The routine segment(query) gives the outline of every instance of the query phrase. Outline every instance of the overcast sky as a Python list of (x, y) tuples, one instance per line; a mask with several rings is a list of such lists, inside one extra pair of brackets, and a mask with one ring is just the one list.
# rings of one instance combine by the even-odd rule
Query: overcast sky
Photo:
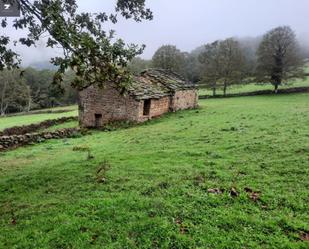
[[(122, 20), (117, 24), (111, 27), (116, 30), (116, 35), (129, 43), (145, 44), (147, 47), (142, 57), (149, 59), (151, 58), (156, 49), (163, 44), (172, 44), (184, 51), (190, 51), (199, 46), (208, 42), (233, 36), (241, 37), (252, 36), (258, 36), (275, 27), (281, 25), (290, 25), (300, 37), (309, 37), (309, 0), (188, 0), (146, 0), (146, 5), (154, 12), (154, 20), (137, 23), (131, 20)], [(103, 11), (112, 12), (115, 4), (115, 0), (77, 0), (81, 11), (96, 12)], [(43, 43), (36, 49), (18, 49), (23, 56), (25, 64), (37, 61), (47, 60), (49, 56), (55, 53), (45, 49)], [(12, 34), (13, 30), (7, 31)]]

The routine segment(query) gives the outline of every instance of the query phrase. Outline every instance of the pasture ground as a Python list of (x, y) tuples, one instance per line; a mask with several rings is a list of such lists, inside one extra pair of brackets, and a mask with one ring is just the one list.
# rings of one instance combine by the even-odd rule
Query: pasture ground
[[(22, 115), (0, 117), (0, 131), (11, 127), (16, 126), (29, 125), (33, 123), (37, 123), (50, 119), (55, 119), (63, 117), (77, 116), (78, 115), (77, 106), (68, 106), (64, 107), (60, 107), (52, 109), (44, 109), (39, 111), (42, 112), (46, 111), (46, 113), (40, 113), (36, 114), (36, 111), (32, 112), (28, 114)], [(65, 111), (61, 113), (49, 113), (47, 112), (51, 110), (56, 111)]]
[[(274, 90), (274, 87), (270, 84), (262, 84), (250, 83), (252, 84), (238, 85), (234, 85), (230, 86), (227, 90), (227, 95), (230, 94), (234, 94), (251, 92), (265, 90)], [(279, 89), (286, 89), (296, 87), (309, 87), (309, 77), (306, 77), (306, 79), (302, 80), (299, 79), (294, 82), (288, 83), (290, 84), (285, 84), (281, 86), (279, 86)], [(200, 96), (201, 95), (207, 95), (212, 96), (212, 90), (208, 89), (201, 88), (199, 91)], [(223, 95), (223, 91), (221, 88), (217, 89), (216, 94), (221, 95)], [(309, 73), (309, 65), (306, 69), (306, 73)]]
[[(41, 144), (21, 148), (0, 154), (0, 248), (183, 248), (308, 248), (309, 218), (309, 94), (292, 94), (290, 95), (264, 96), (201, 100), (199, 109), (177, 112), (135, 127), (107, 132), (95, 131), (90, 135), (72, 139), (51, 140)], [(217, 188), (221, 189), (218, 194), (208, 193)], [(230, 193), (231, 188), (236, 188), (233, 192), (234, 198)]]

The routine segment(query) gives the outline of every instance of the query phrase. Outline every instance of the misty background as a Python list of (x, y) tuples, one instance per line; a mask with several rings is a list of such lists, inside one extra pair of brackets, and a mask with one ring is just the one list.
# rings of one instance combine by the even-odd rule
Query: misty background
[[(151, 59), (156, 50), (161, 46), (165, 44), (172, 44), (184, 52), (190, 52), (200, 46), (213, 41), (230, 37), (235, 37), (244, 41), (261, 36), (269, 30), (277, 26), (288, 25), (296, 32), (298, 39), (303, 47), (309, 51), (309, 30), (308, 25), (309, 11), (309, 0), (303, 0), (193, 0), (189, 1), (169, 0), (147, 0), (146, 5), (154, 12), (154, 19), (151, 21), (144, 21), (139, 23), (121, 18), (117, 24), (108, 24), (105, 30), (114, 29), (116, 32), (116, 38), (122, 38), (126, 43), (145, 44), (146, 48), (141, 57), (145, 59)], [(25, 47), (20, 45), (14, 48), (21, 56), (23, 61), (22, 66), (48, 67), (48, 62), (50, 58), (56, 55), (61, 55), (61, 52), (54, 49), (46, 48), (43, 40), (34, 47), (25, 49)], [(85, 12), (97, 12), (104, 11), (111, 14), (114, 11), (115, 1), (89, 0), (90, 1), (78, 0), (79, 10)], [(17, 31), (12, 28), (1, 30), (1, 34), (9, 35), (16, 39), (18, 39), (23, 31)]]

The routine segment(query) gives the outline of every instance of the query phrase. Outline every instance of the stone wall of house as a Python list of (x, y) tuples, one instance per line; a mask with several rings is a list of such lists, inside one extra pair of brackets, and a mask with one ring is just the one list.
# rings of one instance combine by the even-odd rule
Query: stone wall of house
[(170, 97), (168, 96), (157, 100), (156, 99), (152, 99), (151, 102), (150, 116), (152, 117), (156, 117), (161, 115), (169, 111), (170, 99)]
[(140, 103), (131, 97), (127, 95), (121, 95), (117, 89), (110, 85), (102, 89), (95, 86), (91, 86), (84, 90), (79, 93), (79, 119), (81, 127), (93, 127), (97, 126), (96, 115), (103, 115), (99, 122), (99, 127), (110, 122), (117, 121), (127, 120), (134, 121), (138, 121), (138, 114)]
[(177, 91), (173, 97), (172, 96), (171, 106), (171, 110), (174, 111), (180, 110), (193, 108), (197, 107), (198, 103), (198, 94), (197, 90), (193, 89), (194, 90), (189, 90)]
[(91, 86), (79, 93), (79, 119), (81, 127), (90, 127), (103, 126), (108, 123), (118, 121), (122, 121), (126, 120), (134, 122), (142, 122), (161, 115), (170, 111), (175, 111), (183, 109), (193, 108), (197, 106), (198, 96), (197, 90), (189, 90), (177, 91), (174, 96), (168, 96), (157, 99), (151, 99), (150, 111), (148, 115), (144, 115), (144, 100), (139, 101), (128, 95), (121, 95), (117, 89), (111, 85), (101, 89), (95, 86)]
[(170, 98), (171, 97), (167, 96), (160, 99), (151, 99), (151, 103), (149, 115), (145, 116), (144, 114), (143, 116), (144, 106), (144, 101), (140, 101), (138, 111), (139, 109), (138, 114), (139, 118), (138, 121), (141, 122), (148, 120), (154, 117), (157, 117), (165, 113), (169, 112), (170, 102)]

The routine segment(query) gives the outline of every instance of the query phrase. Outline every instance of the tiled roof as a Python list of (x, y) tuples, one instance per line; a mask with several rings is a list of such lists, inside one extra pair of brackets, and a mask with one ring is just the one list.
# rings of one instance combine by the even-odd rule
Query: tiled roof
[(166, 96), (172, 95), (175, 91), (191, 89), (195, 89), (195, 86), (177, 74), (167, 70), (159, 69), (149, 69), (142, 72), (140, 76), (134, 77), (132, 84), (128, 88), (129, 95), (133, 96), (134, 98), (139, 100), (153, 98), (157, 99)]

